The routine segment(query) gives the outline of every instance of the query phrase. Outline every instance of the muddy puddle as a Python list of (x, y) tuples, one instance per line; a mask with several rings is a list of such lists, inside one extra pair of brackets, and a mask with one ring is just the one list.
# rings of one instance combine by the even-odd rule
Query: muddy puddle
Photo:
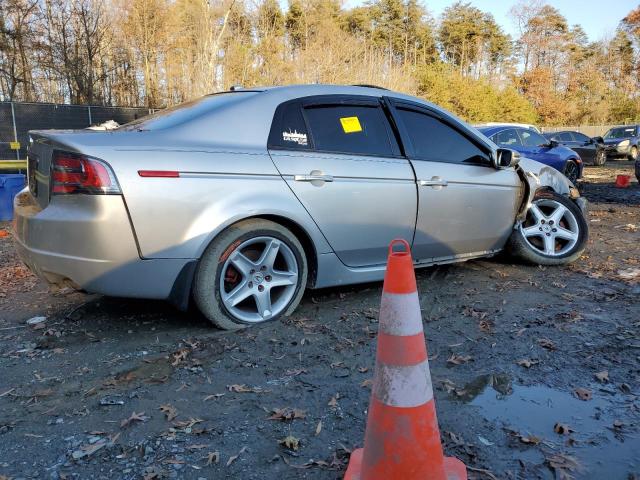
[[(629, 399), (604, 386), (602, 390), (595, 390), (590, 401), (579, 400), (572, 391), (562, 391), (541, 385), (525, 386), (514, 384), (504, 375), (485, 375), (465, 386), (462, 400), (479, 409), (479, 413), (508, 434), (536, 439), (535, 444), (515, 443), (514, 458), (530, 464), (541, 464), (548, 457), (557, 453), (570, 455), (578, 460), (580, 467), (572, 474), (577, 478), (619, 479), (634, 478), (629, 475), (640, 471), (640, 439), (636, 425), (621, 422), (618, 418), (625, 418), (633, 407)], [(554, 427), (558, 423), (573, 430), (568, 434), (555, 433)]]

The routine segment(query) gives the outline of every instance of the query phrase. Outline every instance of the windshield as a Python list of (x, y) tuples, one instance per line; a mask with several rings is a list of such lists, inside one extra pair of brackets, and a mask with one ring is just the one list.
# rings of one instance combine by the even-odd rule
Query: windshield
[(160, 130), (178, 125), (207, 113), (213, 110), (236, 102), (245, 98), (248, 93), (257, 93), (254, 91), (246, 91), (228, 92), (209, 95), (158, 111), (151, 115), (135, 120), (120, 127), (123, 130)]
[(604, 139), (618, 139), (627, 138), (635, 136), (637, 131), (637, 127), (620, 127), (611, 129), (605, 134)]

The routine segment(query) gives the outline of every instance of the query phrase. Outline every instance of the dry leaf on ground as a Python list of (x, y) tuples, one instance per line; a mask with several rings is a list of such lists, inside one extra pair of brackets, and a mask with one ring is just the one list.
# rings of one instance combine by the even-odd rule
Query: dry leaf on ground
[(585, 401), (591, 400), (592, 396), (592, 394), (591, 390), (583, 388), (576, 388), (574, 392), (579, 399)]
[(235, 460), (237, 460), (240, 455), (246, 451), (247, 447), (245, 445), (239, 452), (239, 453), (229, 458), (226, 464), (227, 467), (231, 465)]
[(126, 428), (135, 422), (144, 422), (150, 418), (146, 416), (144, 416), (144, 412), (137, 413), (134, 411), (129, 418), (122, 420), (121, 424), (120, 425), (121, 428)]
[(167, 421), (171, 421), (175, 419), (177, 416), (177, 409), (171, 405), (167, 404), (168, 405), (162, 405), (158, 408), (165, 414)]
[(468, 362), (474, 359), (473, 358), (472, 356), (468, 356), (452, 354), (447, 360), (447, 364), (448, 363), (456, 365), (460, 365)]
[(602, 371), (595, 374), (596, 379), (602, 383), (607, 383), (609, 380), (608, 371), (604, 370), (606, 371)]
[(530, 367), (539, 363), (539, 361), (538, 360), (528, 359), (522, 359), (515, 362), (520, 366), (522, 366), (526, 368), (530, 368)]
[(291, 450), (297, 451), (299, 447), (300, 443), (299, 439), (291, 435), (290, 435), (280, 440), (279, 439), (278, 443), (283, 446)]
[(554, 425), (554, 431), (559, 434), (563, 435), (567, 435), (573, 432), (574, 430), (570, 428), (567, 424), (563, 424), (558, 422)]
[(267, 419), (272, 420), (278, 420), (282, 421), (298, 419), (304, 419), (306, 416), (306, 412), (300, 409), (288, 407), (285, 407), (280, 409), (272, 409), (272, 415)]
[(540, 346), (548, 350), (556, 350), (557, 348), (555, 344), (551, 339), (545, 338), (541, 338), (537, 340), (537, 341)]
[(216, 465), (219, 461), (220, 457), (218, 450), (213, 452), (209, 452), (207, 456), (207, 460), (206, 465), (211, 465), (215, 463)]

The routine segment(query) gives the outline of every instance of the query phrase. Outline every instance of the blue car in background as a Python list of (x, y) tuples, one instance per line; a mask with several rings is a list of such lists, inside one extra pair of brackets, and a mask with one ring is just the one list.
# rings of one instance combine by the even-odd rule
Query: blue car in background
[(500, 147), (507, 148), (520, 152), (523, 156), (550, 166), (563, 173), (574, 185), (578, 179), (582, 177), (583, 167), (583, 161), (574, 150), (560, 145), (557, 141), (548, 139), (532, 129), (507, 125), (499, 125), (497, 126), (482, 126), (477, 129)]
[(636, 161), (638, 157), (640, 137), (640, 125), (629, 125), (612, 128), (603, 136), (607, 158), (627, 158), (632, 161)]

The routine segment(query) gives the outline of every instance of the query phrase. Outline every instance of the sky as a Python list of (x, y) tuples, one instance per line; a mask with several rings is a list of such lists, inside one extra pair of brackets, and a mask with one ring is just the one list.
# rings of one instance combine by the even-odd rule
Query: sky
[[(558, 9), (567, 20), (569, 25), (580, 24), (588, 35), (591, 41), (599, 40), (604, 36), (612, 36), (620, 20), (632, 10), (640, 5), (640, 0), (546, 0), (548, 4)], [(508, 14), (511, 7), (515, 4), (517, 0), (465, 0), (483, 11), (492, 13), (496, 20), (508, 34), (516, 36), (515, 26)], [(455, 0), (419, 0), (421, 4), (425, 5), (434, 17), (438, 18), (446, 7), (453, 4)], [(350, 7), (365, 3), (364, 0), (346, 0), (346, 6)]]

